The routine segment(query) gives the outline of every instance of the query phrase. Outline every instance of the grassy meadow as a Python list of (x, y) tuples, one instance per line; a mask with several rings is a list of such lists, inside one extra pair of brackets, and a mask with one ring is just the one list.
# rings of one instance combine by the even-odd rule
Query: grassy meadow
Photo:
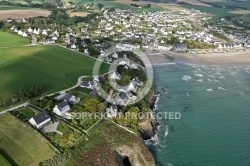
[(166, 9), (162, 7), (157, 5), (151, 5), (151, 8), (132, 8), (132, 11), (136, 13), (147, 12), (149, 12), (162, 11)]
[(3, 166), (11, 166), (11, 165), (5, 157), (0, 153), (0, 165)]
[[(91, 3), (96, 4), (98, 4), (99, 3), (104, 5), (104, 7), (109, 8), (113, 7), (116, 8), (128, 8), (131, 6), (128, 4), (126, 4), (113, 1), (97, 0), (94, 1), (90, 0), (71, 0), (75, 3), (88, 4), (93, 4)], [(70, 0), (63, 0), (66, 2), (72, 1)]]
[(202, 11), (200, 12), (205, 12), (211, 14), (212, 14), (219, 17), (232, 16), (237, 15), (233, 13), (230, 12), (235, 11), (234, 9), (221, 8), (213, 7), (202, 6), (194, 5), (183, 5), (181, 6), (186, 8), (193, 9), (191, 8), (196, 9)]
[(3, 149), (6, 157), (12, 165), (29, 166), (33, 166), (56, 155), (56, 154), (53, 149), (49, 146), (44, 138), (40, 134), (27, 124), (24, 123), (9, 114), (5, 114), (0, 116), (0, 131), (1, 149)]
[(0, 30), (0, 47), (16, 46), (25, 45), (29, 44), (30, 42), (28, 38), (24, 38), (20, 36), (13, 34), (5, 32), (1, 32)]
[(247, 10), (250, 10), (250, 3), (248, 2), (227, 2), (229, 1), (225, 2), (226, 1), (222, 2), (209, 2), (210, 4), (217, 5), (224, 7), (231, 8), (243, 8)]
[[(10, 99), (11, 95), (15, 92), (27, 88), (34, 86), (41, 86), (45, 93), (49, 93), (54, 92), (65, 89), (72, 86), (76, 84), (78, 77), (84, 75), (92, 75), (92, 70), (96, 60), (87, 56), (69, 50), (58, 46), (34, 46), (30, 47), (4, 48), (0, 49), (1, 52), (0, 57), (0, 74), (1, 78), (0, 85), (0, 98), (5, 99)], [(101, 71), (106, 72), (109, 66), (106, 64), (102, 66)]]

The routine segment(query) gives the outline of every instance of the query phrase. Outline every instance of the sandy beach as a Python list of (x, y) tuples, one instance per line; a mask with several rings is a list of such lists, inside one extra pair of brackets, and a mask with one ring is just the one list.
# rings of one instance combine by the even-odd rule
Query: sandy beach
[(148, 54), (148, 57), (153, 65), (158, 65), (172, 63), (187, 63), (194, 64), (213, 65), (221, 65), (240, 64), (246, 65), (249, 64), (250, 66), (250, 49), (246, 49), (245, 51), (234, 52), (216, 53), (198, 54), (178, 53), (169, 52), (157, 55), (155, 54), (152, 55)]

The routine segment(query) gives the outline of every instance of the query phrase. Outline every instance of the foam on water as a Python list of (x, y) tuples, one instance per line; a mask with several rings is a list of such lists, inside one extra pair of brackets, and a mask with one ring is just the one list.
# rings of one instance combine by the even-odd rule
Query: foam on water
[(213, 92), (213, 89), (207, 89), (207, 92)]
[(191, 76), (187, 75), (183, 75), (182, 80), (185, 80), (183, 81), (187, 82), (191, 80)]
[(218, 90), (227, 90), (225, 88), (219, 87), (218, 86)]
[(202, 74), (194, 74), (195, 76), (200, 77), (204, 77), (204, 75)]

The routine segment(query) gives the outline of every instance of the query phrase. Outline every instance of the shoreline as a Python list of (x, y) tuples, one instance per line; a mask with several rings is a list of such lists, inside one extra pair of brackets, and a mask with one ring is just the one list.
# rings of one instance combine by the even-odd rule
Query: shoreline
[(216, 65), (214, 66), (221, 65), (219, 66), (224, 65), (226, 66), (231, 65), (250, 65), (250, 49), (246, 49), (248, 50), (237, 52), (233, 52), (217, 53), (197, 54), (181, 53), (167, 52), (163, 53), (160, 55), (152, 55), (148, 54), (147, 56), (150, 60), (152, 65), (154, 66), (169, 65), (181, 63), (181, 64), (198, 65)]

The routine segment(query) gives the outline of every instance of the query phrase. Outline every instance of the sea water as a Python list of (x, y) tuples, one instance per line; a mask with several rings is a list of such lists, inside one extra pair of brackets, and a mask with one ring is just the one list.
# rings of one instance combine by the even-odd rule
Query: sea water
[(157, 166), (250, 166), (250, 66), (213, 66), (191, 65), (177, 64), (175, 65), (157, 66), (154, 68), (155, 80), (155, 88), (161, 95), (157, 105), (157, 111), (162, 112), (181, 112), (181, 119), (174, 120), (158, 119), (161, 125), (158, 134), (154, 137), (152, 142), (149, 146), (155, 158)]

